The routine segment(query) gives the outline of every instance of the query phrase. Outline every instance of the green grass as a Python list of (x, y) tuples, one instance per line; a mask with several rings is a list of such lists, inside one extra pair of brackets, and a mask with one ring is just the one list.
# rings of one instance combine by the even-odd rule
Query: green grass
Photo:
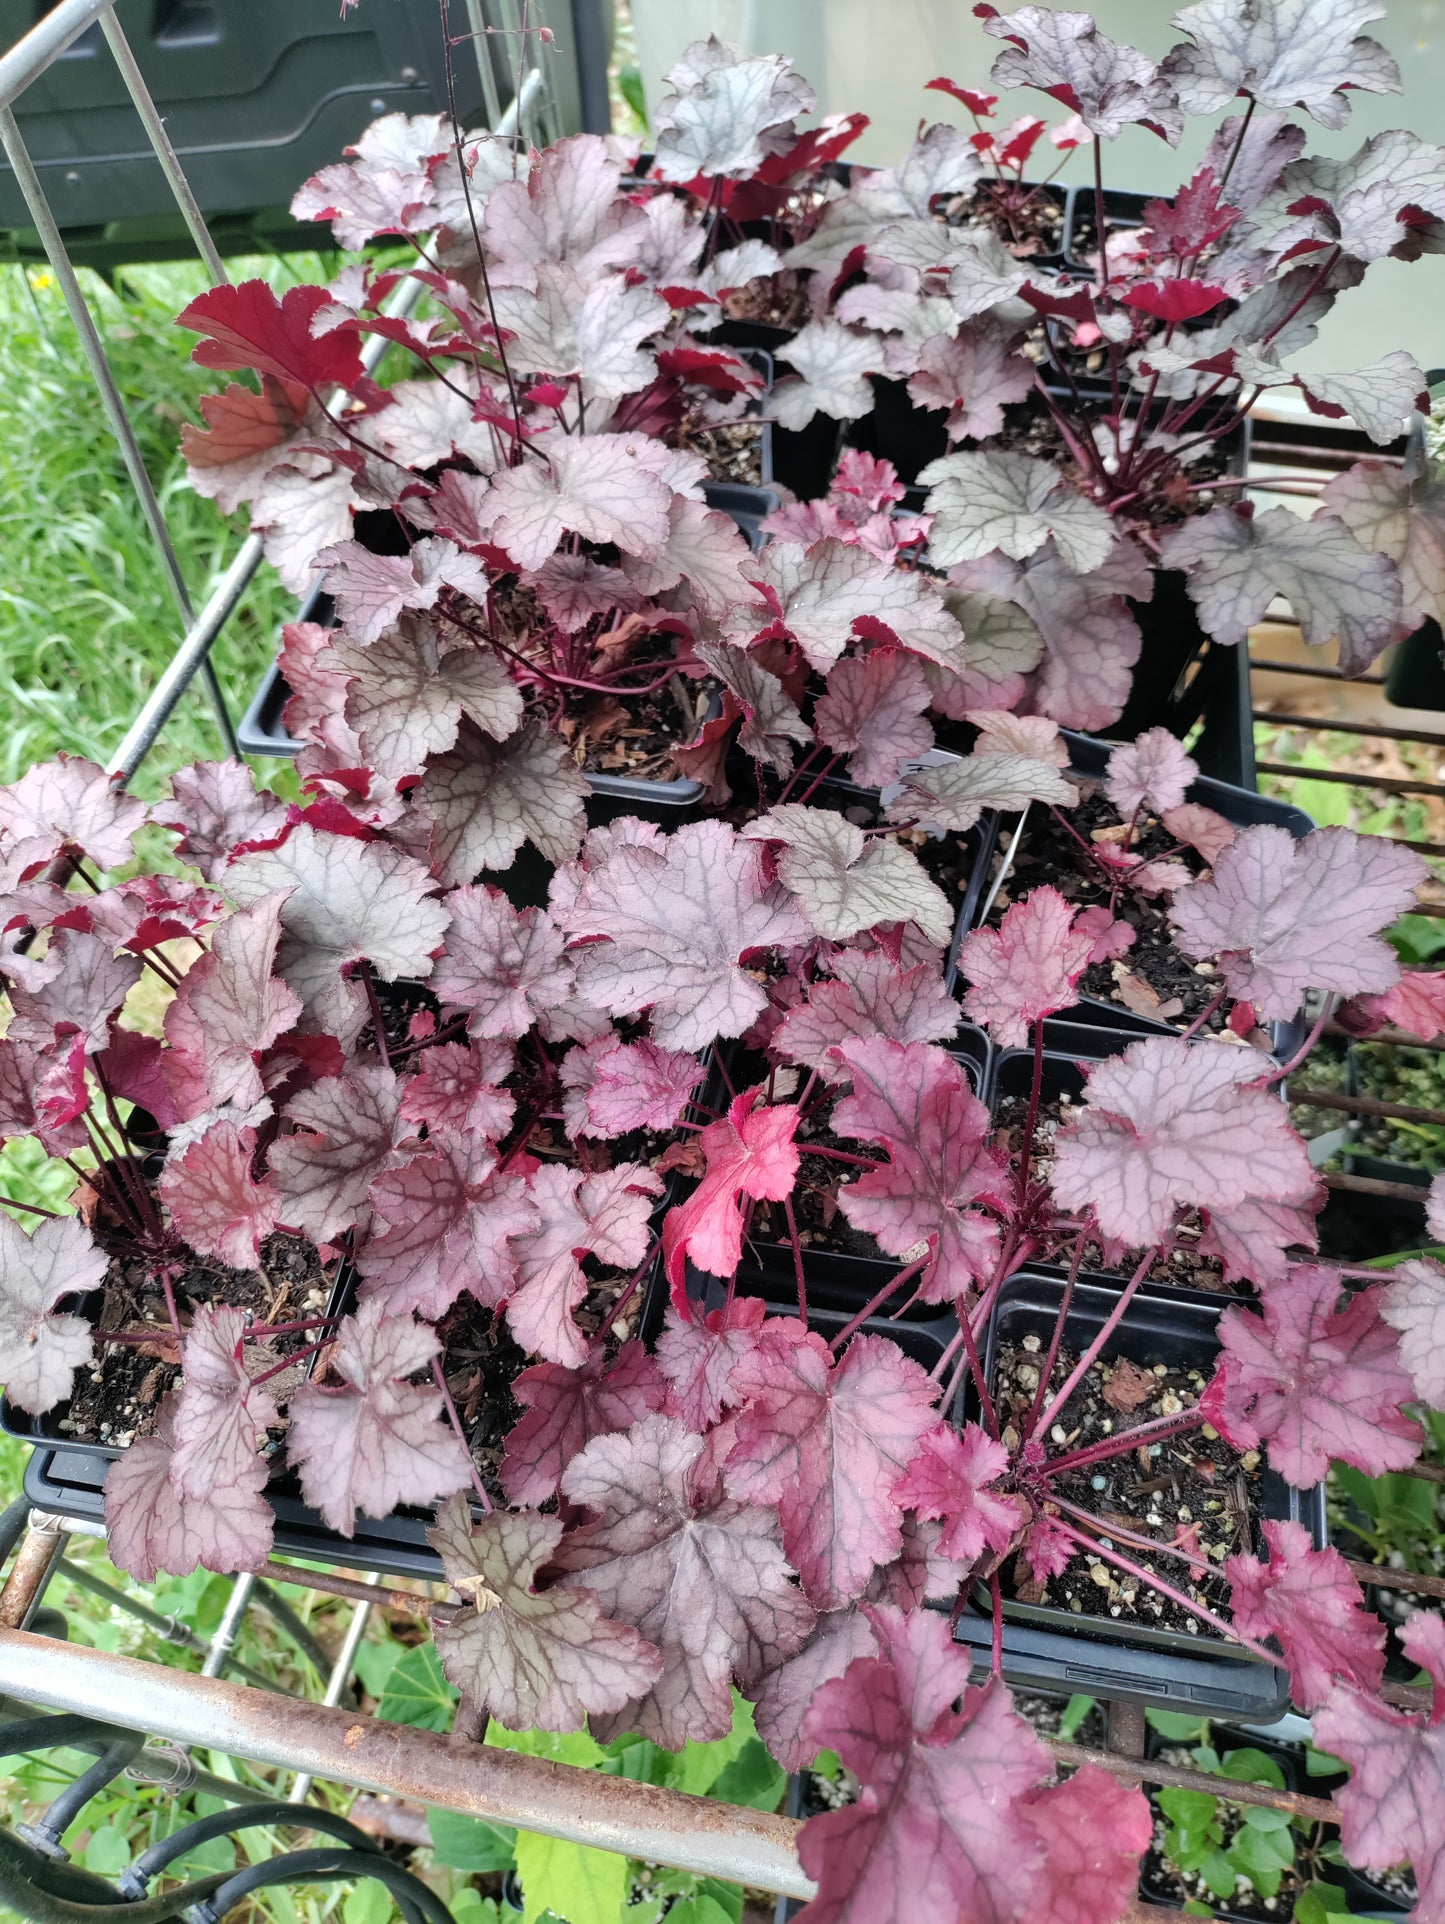
[[(58, 287), (47, 274), (5, 265), (0, 271), (0, 548), (6, 559), (0, 586), (0, 783), (13, 781), (30, 765), (64, 748), (105, 762), (148, 695), (183, 630), (169, 582), (131, 487)], [(243, 519), (229, 522), (186, 486), (178, 445), (181, 424), (199, 418), (196, 402), (226, 379), (189, 362), (192, 336), (174, 326), (173, 315), (207, 284), (199, 265), (126, 269), (114, 290), (87, 272), (82, 275), (195, 605), (200, 607), (246, 533)], [(294, 613), (294, 602), (265, 564), (215, 648), (215, 665), (237, 715), (269, 660), (280, 625)], [(172, 769), (222, 750), (200, 681), (185, 698), (135, 786), (142, 794), (158, 794)], [(333, 264), (302, 256), (293, 261), (232, 262), (235, 278), (261, 274), (277, 285), (325, 277)]]

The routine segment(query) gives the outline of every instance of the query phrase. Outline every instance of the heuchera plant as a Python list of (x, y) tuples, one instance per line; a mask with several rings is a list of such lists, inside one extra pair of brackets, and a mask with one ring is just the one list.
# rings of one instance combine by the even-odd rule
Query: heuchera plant
[[(1060, 608), (1093, 610), (1109, 662), (1149, 537), (1041, 462), (974, 557), (1008, 593), (955, 578), (952, 603), (918, 561), (919, 541), (957, 543), (990, 474), (1015, 489), (1015, 455), (949, 455), (925, 524), (894, 519), (894, 471), (854, 454), (821, 501), (782, 505), (758, 554), (700, 498), (701, 468), (667, 438), (678, 422), (752, 394), (751, 369), (695, 341), (738, 288), (820, 306), (778, 419), (802, 418), (836, 342), (885, 338), (832, 306), (869, 287), (940, 320), (996, 261), (1006, 302), (1028, 282), (1027, 130), (927, 133), (904, 169), (839, 186), (824, 171), (850, 127), (796, 133), (813, 97), (786, 59), (692, 47), (659, 114), (655, 172), (593, 135), (533, 156), (392, 115), (302, 192), (351, 245), (391, 234), (414, 246), (434, 313), (406, 322), (379, 312), (396, 274), (351, 267), (331, 289), (221, 288), (186, 309), (203, 363), (255, 373), (211, 403), (192, 466), (223, 503), (244, 500), (294, 586), (325, 580), (340, 619), (290, 629), (284, 655), (306, 803), (281, 803), (234, 762), (197, 765), (151, 810), (66, 756), (0, 791), (6, 1033), (0, 1043), (0, 1132), (71, 1164), (77, 1213), (0, 1213), (0, 1365), (11, 1405), (62, 1435), (119, 1449), (105, 1489), (111, 1555), (134, 1575), (256, 1568), (272, 1542), (271, 1484), (284, 1474), (341, 1539), (401, 1506), (425, 1512), (456, 1603), (436, 1632), (444, 1669), (475, 1707), (511, 1727), (639, 1733), (666, 1747), (725, 1736), (741, 1689), (774, 1756), (792, 1770), (832, 1748), (860, 1782), (858, 1803), (803, 1827), (813, 1922), (1114, 1921), (1130, 1904), (1151, 1825), (1145, 1798), (1093, 1763), (1062, 1779), (1004, 1684), (1009, 1604), (1074, 1593), (1083, 1630), (1118, 1638), (1123, 1608), (1289, 1669), (1296, 1701), (1355, 1772), (1340, 1800), (1346, 1852), (1367, 1868), (1413, 1862), (1423, 1920), (1445, 1917), (1438, 1710), (1382, 1700), (1383, 1636), (1345, 1559), (1258, 1504), (1263, 1467), (1307, 1490), (1336, 1458), (1370, 1475), (1409, 1467), (1422, 1444), (1412, 1405), (1441, 1400), (1445, 1271), (1426, 1258), (1381, 1277), (1316, 1261), (1321, 1188), (1280, 1093), (1334, 1014), (1359, 1028), (1437, 1008), (1438, 980), (1405, 974), (1382, 936), (1427, 874), (1418, 855), (1341, 829), (1233, 828), (1190, 797), (1196, 766), (1161, 730), (1113, 750), (1104, 784), (1124, 823), (1109, 907), (1078, 910), (1047, 884), (970, 929), (941, 885), (986, 809), (1073, 808), (1080, 790), (1042, 689), (1087, 684), (1094, 670), (979, 667)], [(1293, 101), (1338, 120), (1346, 84), (1387, 84), (1388, 62), (1329, 6), (1302, 62), (1282, 7), (1184, 13), (1191, 39), (1158, 70), (1075, 15), (1021, 9), (998, 78), (1046, 86), (1076, 113), (1062, 144), (1246, 97), (1232, 184), (1267, 115)], [(1136, 1039), (1088, 1070), (1079, 1104), (1047, 1114), (1044, 1024), (1074, 1004), (1083, 970), (1126, 946), (1118, 905), (1132, 888), (1166, 899), (1177, 949), (1221, 984), (1189, 1029)], [(650, 680), (684, 691), (691, 757), (718, 806), (670, 832), (636, 815), (589, 823), (585, 742)], [(1220, 1359), (1167, 1397), (1117, 1343), (1181, 1251), (1216, 1265)], [(1162, 1450), (1241, 1491), (1230, 1537), (1200, 1518), (1108, 1513)], [(1058, 1277), (1058, 1315), (1005, 1372), (998, 1313), (1009, 1279), (1039, 1264)], [(1126, 270), (1111, 250), (1078, 328), (1153, 313), (1128, 292), (1199, 277)], [(962, 1024), (1024, 1061), (1026, 1093), (1010, 1113), (980, 1097)], [(932, 197), (973, 186), (982, 153), (1003, 170), (978, 231), (932, 221)], [(357, 343), (377, 330), (425, 367), (386, 391), (362, 374)], [(877, 1292), (838, 1309), (829, 1238), (870, 1255)], [(192, 876), (135, 874), (134, 836), (167, 828)], [(868, 236), (908, 225), (947, 262), (889, 262)], [(1418, 1613), (1404, 1646), (1445, 1686), (1438, 1620)], [(970, 752), (931, 760), (931, 710), (968, 720)], [(1284, 1062), (1260, 1027), (1304, 1009), (1309, 1034)], [(1068, 1311), (1097, 1275), (1109, 1307), (1081, 1342)], [(1277, 255), (1272, 271), (1317, 305), (1329, 277)], [(953, 1630), (965, 1613), (989, 1627), (979, 1676)], [(1133, 855), (1146, 826), (1199, 861)], [(910, 1340), (917, 1307), (951, 1333), (931, 1350)], [(790, 255), (738, 230), (757, 221), (795, 236)]]

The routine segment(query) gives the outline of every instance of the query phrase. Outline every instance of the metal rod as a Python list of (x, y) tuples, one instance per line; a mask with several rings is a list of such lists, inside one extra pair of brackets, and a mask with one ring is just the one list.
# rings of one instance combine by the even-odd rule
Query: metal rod
[[(0, 107), (0, 139), (62, 292), (132, 484), (184, 621), (189, 625), (195, 621), (188, 588), (102, 341), (12, 110)], [(212, 674), (206, 679), (228, 754), (240, 756), (234, 730), (219, 683)]]
[(1111, 1750), (1101, 1750), (1050, 1738), (1042, 1739), (1057, 1761), (1074, 1767), (1091, 1763), (1126, 1781), (1193, 1790), (1227, 1798), (1233, 1804), (1281, 1810), (1310, 1821), (1327, 1824), (1338, 1823), (1338, 1814), (1330, 1800), (1274, 1788), (1266, 1784), (1245, 1783), (1187, 1768), (1174, 1767), (1158, 1759), (1128, 1759)]
[(240, 1631), (256, 1580), (252, 1573), (242, 1573), (236, 1577), (230, 1596), (202, 1667), (202, 1675), (209, 1678), (219, 1678), (224, 1670)]
[[(331, 1672), (322, 1701), (327, 1706), (336, 1706), (348, 1679), (367, 1626), (371, 1607), (370, 1602), (358, 1602)], [(314, 1779), (304, 1772), (297, 1779), (290, 1793), (290, 1802), (301, 1804), (307, 1800)], [(371, 1580), (373, 1587), (380, 1579), (374, 1574)]]
[(1354, 1096), (1336, 1092), (1291, 1086), (1288, 1095), (1290, 1103), (1322, 1109), (1340, 1110), (1367, 1117), (1398, 1120), (1421, 1124), (1445, 1125), (1445, 1110), (1409, 1106), (1364, 1096)]
[[(62, 1559), (55, 1572), (77, 1587), (108, 1602), (156, 1630), (164, 1640), (205, 1657), (211, 1651), (209, 1642), (175, 1617), (162, 1614), (80, 1566)], [(228, 1667), (258, 1687), (280, 1692), (281, 1686), (232, 1656), (228, 1661)]]
[(392, 1586), (379, 1590), (364, 1582), (339, 1576), (329, 1571), (315, 1571), (269, 1559), (260, 1568), (259, 1574), (270, 1582), (285, 1582), (326, 1594), (360, 1601), (369, 1604), (378, 1603), (387, 1608), (410, 1614), (422, 1621), (429, 1619), (435, 1606), (433, 1599), (420, 1592)]
[(5, 109), (112, 4), (112, 0), (62, 0), (0, 58), (0, 110)]
[(66, 1536), (55, 1518), (33, 1513), (30, 1527), (22, 1542), (0, 1597), (0, 1627), (15, 1628), (23, 1623), (43, 1592), (55, 1563), (63, 1552)]
[(148, 1730), (173, 1740), (403, 1798), (729, 1881), (806, 1899), (815, 1888), (796, 1860), (796, 1820), (484, 1745), (458, 1744), (445, 1736), (191, 1674), (94, 1649), (63, 1645), (16, 1630), (0, 1630), (0, 1690), (26, 1702), (125, 1723), (142, 1704)]
[(1317, 780), (1393, 794), (1445, 795), (1445, 783), (1389, 777), (1323, 768), (1267, 762), (1259, 762), (1257, 772), (1297, 780)]
[(1428, 1197), (1428, 1186), (1424, 1183), (1393, 1182), (1381, 1179), (1362, 1177), (1336, 1172), (1326, 1172), (1322, 1177), (1328, 1189), (1414, 1201), (1423, 1206)]
[(1401, 742), (1445, 746), (1445, 734), (1419, 732), (1382, 724), (1360, 722), (1339, 718), (1306, 717), (1288, 713), (1283, 714), (1261, 709), (1252, 709), (1252, 720), (1284, 727), (1378, 738)]
[(1445, 1578), (1378, 1566), (1360, 1559), (1346, 1557), (1345, 1561), (1351, 1572), (1363, 1582), (1382, 1589), (1398, 1590), (1417, 1595), (1445, 1598)]
[(1385, 678), (1382, 674), (1361, 673), (1355, 676), (1346, 676), (1337, 668), (1251, 657), (1251, 670), (1335, 681), (1347, 681), (1352, 684), (1384, 686)]
[(179, 161), (132, 50), (113, 11), (106, 11), (101, 18), (102, 30), (170, 188), (213, 283), (226, 284), (230, 278), (197, 201)]

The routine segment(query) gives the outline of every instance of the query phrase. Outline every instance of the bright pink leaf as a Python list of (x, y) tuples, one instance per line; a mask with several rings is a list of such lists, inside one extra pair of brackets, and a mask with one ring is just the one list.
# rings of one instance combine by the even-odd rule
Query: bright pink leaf
[(553, 1363), (538, 1363), (521, 1372), (513, 1381), (512, 1393), (525, 1412), (507, 1435), (499, 1476), (503, 1488), (512, 1504), (538, 1505), (555, 1495), (564, 1469), (594, 1437), (625, 1430), (648, 1415), (661, 1413), (667, 1401), (667, 1385), (659, 1366), (638, 1341), (626, 1342), (609, 1363), (604, 1345), (594, 1343), (584, 1364), (572, 1370)]
[(430, 1047), (419, 1057), (423, 1067), (406, 1083), (399, 1113), (405, 1121), (426, 1125), (431, 1139), (499, 1141), (510, 1125), (515, 1111), (515, 1097), (501, 1085), (513, 1066), (513, 1051), (508, 1043), (494, 1040), (475, 1045), (447, 1044)]
[(723, 1498), (710, 1477), (700, 1484), (696, 1473), (704, 1443), (672, 1418), (651, 1415), (625, 1433), (594, 1438), (562, 1476), (563, 1493), (594, 1516), (561, 1544), (556, 1561), (597, 1596), (609, 1616), (632, 1624), (663, 1653), (664, 1669), (660, 1680), (628, 1717), (628, 1727), (668, 1747), (720, 1738), (733, 1728), (732, 1678), (744, 1689), (799, 1650), (813, 1626), (814, 1613), (798, 1588), (780, 1546), (777, 1511)]
[(1336, 1548), (1314, 1549), (1308, 1531), (1300, 1523), (1269, 1519), (1262, 1526), (1269, 1553), (1267, 1564), (1247, 1554), (1234, 1555), (1224, 1563), (1224, 1574), (1231, 1587), (1231, 1615), (1241, 1634), (1260, 1640), (1277, 1637), (1291, 1673), (1294, 1703), (1307, 1712), (1319, 1707), (1336, 1679), (1373, 1692), (1383, 1677), (1385, 1625), (1366, 1607), (1364, 1593)]
[(956, 1924), (957, 1919), (1010, 1920), (1021, 1917), (1046, 1860), (1037, 1832), (1016, 1811), (1022, 1797), (1049, 1774), (1049, 1754), (1012, 1707), (1002, 1682), (969, 1689), (969, 1652), (954, 1645), (946, 1619), (928, 1610), (909, 1615), (877, 1606), (867, 1613), (881, 1654), (855, 1660), (841, 1677), (821, 1685), (803, 1725), (807, 1741), (836, 1750), (864, 1787), (856, 1806), (809, 1819), (799, 1837), (799, 1857), (820, 1888), (802, 1914), (805, 1924)]
[(1230, 1208), (1247, 1202), (1295, 1199), (1312, 1191), (1315, 1179), (1303, 1144), (1290, 1126), (1286, 1109), (1262, 1082), (1271, 1065), (1254, 1052), (1207, 1040), (1192, 1044), (1160, 1036), (1138, 1042), (1090, 1072), (1083, 1113), (1057, 1135), (1052, 1183), (1056, 1200), (1064, 1210), (1094, 1211), (1103, 1233), (1134, 1248), (1163, 1240), (1179, 1207)]
[(921, 1439), (936, 1422), (935, 1387), (923, 1369), (885, 1337), (856, 1337), (835, 1366), (821, 1336), (787, 1325), (775, 1329), (739, 1366), (734, 1382), (746, 1398), (723, 1472), (731, 1494), (779, 1505), (785, 1555), (798, 1571), (811, 1601), (821, 1610), (837, 1609), (859, 1597), (877, 1565), (890, 1561), (902, 1548), (900, 1487)]
[(1119, 745), (1110, 754), (1105, 788), (1110, 799), (1125, 821), (1144, 808), (1161, 817), (1183, 805), (1188, 788), (1198, 775), (1198, 766), (1185, 751), (1176, 736), (1160, 726), (1143, 733), (1133, 742)]
[[(581, 1133), (611, 1139), (641, 1129), (668, 1132), (675, 1130), (705, 1069), (695, 1054), (661, 1049), (647, 1037), (635, 1043), (620, 1043), (604, 1037), (589, 1061), (583, 1102), (584, 1124)], [(584, 1053), (573, 1049), (563, 1063), (563, 1085), (571, 1085), (568, 1070)]]
[(698, 1140), (707, 1158), (707, 1171), (692, 1194), (668, 1212), (663, 1231), (663, 1246), (674, 1305), (681, 1310), (686, 1298), (686, 1261), (714, 1275), (732, 1277), (740, 1260), (743, 1228), (742, 1198), (781, 1201), (791, 1195), (800, 1157), (793, 1139), (800, 1113), (794, 1104), (755, 1109), (761, 1087), (742, 1092), (732, 1100), (726, 1117), (705, 1127)]
[(766, 1674), (754, 1695), (755, 1728), (775, 1759), (788, 1771), (806, 1771), (817, 1757), (819, 1746), (802, 1735), (809, 1708), (822, 1685), (840, 1677), (856, 1659), (877, 1655), (877, 1645), (865, 1612), (851, 1607), (821, 1616), (810, 1638), (796, 1654)]
[(1337, 1685), (1314, 1719), (1315, 1742), (1350, 1766), (1350, 1780), (1334, 1793), (1341, 1820), (1341, 1840), (1349, 1862), (1379, 1873), (1408, 1861), (1415, 1871), (1419, 1900), (1410, 1915), (1425, 1924), (1439, 1918), (1445, 1905), (1445, 1672), (1445, 1626), (1437, 1613), (1421, 1610), (1409, 1617), (1401, 1638), (1407, 1656), (1428, 1670), (1434, 1686), (1432, 1707), (1426, 1718), (1404, 1715), (1344, 1684)]
[(963, 1000), (965, 1015), (987, 1027), (999, 1047), (1019, 1047), (1029, 1043), (1031, 1024), (1075, 1002), (1077, 980), (1090, 961), (1098, 938), (1087, 928), (1075, 927), (1073, 907), (1052, 887), (1042, 886), (1008, 907), (998, 930), (976, 929), (968, 935), (959, 950), (959, 969), (969, 986)]
[(1410, 906), (1426, 871), (1422, 858), (1386, 839), (1336, 827), (1317, 829), (1297, 843), (1283, 827), (1264, 825), (1243, 829), (1215, 861), (1212, 880), (1197, 883), (1177, 895), (1170, 911), (1182, 950), (1195, 958), (1219, 956), (1231, 994), (1255, 1003), (1262, 1017), (1288, 1019), (1295, 1014), (1308, 987), (1347, 995), (1388, 990), (1399, 977), (1399, 960), (1379, 934)]
[(1325, 1191), (1317, 1185), (1297, 1196), (1274, 1201), (1251, 1200), (1228, 1209), (1216, 1206), (1205, 1209), (1199, 1248), (1221, 1259), (1226, 1282), (1246, 1278), (1262, 1288), (1284, 1278), (1290, 1266), (1289, 1249), (1315, 1250), (1319, 1237), (1315, 1218)]
[(920, 660), (901, 651), (877, 648), (864, 657), (847, 656), (835, 663), (828, 677), (827, 692), (816, 703), (814, 721), (818, 739), (838, 753), (848, 755), (848, 776), (862, 785), (880, 787), (897, 779), (902, 762), (925, 753), (933, 746), (933, 728), (925, 717), (932, 695)]
[(268, 1182), (257, 1182), (251, 1172), (257, 1132), (225, 1120), (216, 1122), (177, 1159), (169, 1161), (159, 1182), (159, 1193), (179, 1233), (198, 1253), (216, 1256), (233, 1267), (250, 1268), (258, 1261), (261, 1242), (276, 1226), (282, 1215), (282, 1198)]
[(473, 1523), (467, 1499), (456, 1497), (441, 1508), (428, 1538), (442, 1558), (448, 1580), (466, 1606), (434, 1634), (445, 1673), (481, 1710), (512, 1730), (582, 1730), (588, 1716), (618, 1711), (657, 1683), (664, 1667), (659, 1651), (632, 1627), (608, 1619), (591, 1590), (561, 1583), (535, 1589), (539, 1569), (552, 1560), (565, 1528), (557, 1516), (496, 1512)]
[(1005, 1193), (1008, 1172), (997, 1152), (986, 1146), (988, 1111), (971, 1093), (962, 1066), (936, 1046), (864, 1038), (840, 1044), (836, 1057), (852, 1079), (852, 1093), (835, 1105), (833, 1123), (839, 1135), (882, 1144), (890, 1154), (887, 1168), (868, 1171), (839, 1192), (843, 1212), (854, 1226), (874, 1236), (887, 1253), (904, 1258), (927, 1242), (931, 1251), (921, 1290), (924, 1302), (944, 1302), (960, 1295), (992, 1266), (998, 1251), (998, 1226), (971, 1205), (982, 1199), (997, 1200)]
[(341, 1321), (328, 1354), (330, 1366), (345, 1386), (309, 1381), (294, 1391), (289, 1401), (288, 1459), (299, 1471), (304, 1499), (346, 1538), (353, 1535), (357, 1510), (380, 1519), (400, 1504), (425, 1505), (468, 1484), (470, 1472), (465, 1446), (443, 1416), (441, 1391), (429, 1380), (421, 1385), (406, 1380), (425, 1369), (441, 1351), (435, 1331), (404, 1316), (390, 1317), (374, 1298)]
[(1340, 1019), (1359, 1022), (1356, 1033), (1371, 1034), (1387, 1022), (1428, 1042), (1445, 1032), (1445, 971), (1426, 972), (1406, 970), (1402, 972), (1400, 980), (1382, 994), (1354, 998), (1348, 1012), (1340, 1011)]
[(1163, 825), (1178, 841), (1194, 848), (1211, 867), (1220, 854), (1234, 842), (1238, 831), (1236, 827), (1215, 811), (1202, 805), (1186, 803), (1165, 811), (1162, 817)]
[(1195, 279), (1170, 277), (1160, 281), (1148, 281), (1132, 287), (1122, 298), (1123, 304), (1171, 324), (1176, 324), (1200, 317), (1220, 305), (1227, 297), (1223, 287)]
[(1018, 1816), (1035, 1831), (1047, 1859), (1038, 1883), (1028, 1893), (1030, 1907), (1039, 1906), (1052, 1924), (1115, 1924), (1137, 1889), (1140, 1860), (1152, 1841), (1151, 1807), (1139, 1788), (1125, 1785), (1101, 1767), (1086, 1764), (1065, 1782), (1028, 1792), (1018, 1806)]
[(938, 1547), (943, 1556), (970, 1564), (987, 1550), (1006, 1552), (1025, 1519), (1025, 1510), (1019, 1499), (989, 1489), (1009, 1464), (1008, 1451), (975, 1423), (967, 1423), (960, 1432), (942, 1425), (926, 1436), (902, 1484), (896, 1488), (897, 1500), (925, 1517), (942, 1519), (945, 1527)]
[(1272, 1467), (1301, 1489), (1320, 1481), (1333, 1457), (1373, 1476), (1407, 1468), (1418, 1456), (1422, 1432), (1399, 1407), (1413, 1398), (1414, 1388), (1400, 1361), (1398, 1339), (1381, 1317), (1379, 1289), (1353, 1294), (1340, 1309), (1341, 1279), (1334, 1269), (1299, 1265), (1265, 1293), (1262, 1316), (1233, 1306), (1219, 1320), (1224, 1355), (1200, 1406), (1209, 1421), (1238, 1449), (1267, 1445)]

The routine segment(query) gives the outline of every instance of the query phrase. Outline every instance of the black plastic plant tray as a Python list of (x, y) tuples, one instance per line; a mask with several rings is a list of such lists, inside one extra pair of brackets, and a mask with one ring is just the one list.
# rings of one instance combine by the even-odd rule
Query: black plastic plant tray
[[(1283, 1712), (1289, 1700), (1289, 1672), (1251, 1657), (1224, 1642), (1165, 1629), (1131, 1625), (1122, 1630), (1113, 1619), (1073, 1614), (1057, 1607), (1004, 1602), (1004, 1669), (1007, 1680), (1054, 1691), (1082, 1690), (1166, 1707), (1215, 1712), (1250, 1721), (1271, 1721)], [(1229, 1300), (1186, 1288), (1146, 1286), (1140, 1289), (1103, 1352), (1105, 1360), (1125, 1356), (1145, 1366), (1171, 1359), (1208, 1371), (1218, 1354), (1217, 1323)], [(984, 1368), (992, 1379), (1000, 1344), (1033, 1333), (1047, 1340), (1055, 1325), (1064, 1285), (1059, 1279), (1025, 1271), (1005, 1284), (991, 1316), (985, 1349)], [(1259, 1520), (1280, 1519), (1304, 1523), (1317, 1545), (1325, 1542), (1324, 1487), (1299, 1492), (1266, 1466), (1261, 1482)], [(1117, 1286), (1078, 1282), (1065, 1325), (1065, 1344), (1081, 1350), (1091, 1342), (1117, 1302)], [(959, 1634), (986, 1653), (991, 1635), (991, 1618), (971, 1606), (959, 1621)]]

